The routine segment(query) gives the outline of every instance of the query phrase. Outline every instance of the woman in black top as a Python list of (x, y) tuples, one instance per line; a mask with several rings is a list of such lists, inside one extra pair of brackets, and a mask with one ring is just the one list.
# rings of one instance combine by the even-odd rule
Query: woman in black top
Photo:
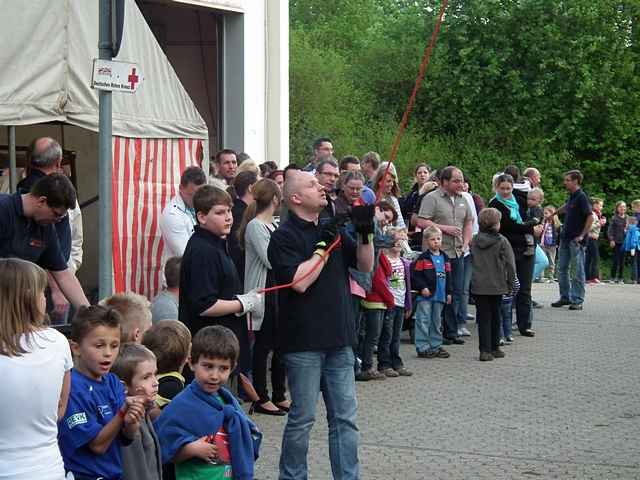
[(489, 203), (489, 207), (496, 208), (501, 212), (500, 233), (506, 237), (513, 249), (516, 263), (516, 272), (520, 287), (515, 299), (517, 325), (522, 336), (534, 337), (535, 333), (531, 329), (531, 289), (535, 256), (534, 234), (539, 235), (542, 228), (535, 220), (528, 221), (526, 193), (513, 189), (513, 176), (506, 174), (501, 174), (494, 181), (494, 188), (496, 194)]

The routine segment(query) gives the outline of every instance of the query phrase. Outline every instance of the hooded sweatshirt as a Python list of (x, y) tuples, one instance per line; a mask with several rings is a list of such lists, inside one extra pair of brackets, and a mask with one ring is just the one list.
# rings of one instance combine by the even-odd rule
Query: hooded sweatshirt
[(472, 240), (473, 269), (472, 274), (471, 292), (476, 295), (504, 295), (511, 292), (516, 275), (516, 271), (514, 254), (510, 244), (505, 237), (496, 232), (484, 232), (480, 231)]

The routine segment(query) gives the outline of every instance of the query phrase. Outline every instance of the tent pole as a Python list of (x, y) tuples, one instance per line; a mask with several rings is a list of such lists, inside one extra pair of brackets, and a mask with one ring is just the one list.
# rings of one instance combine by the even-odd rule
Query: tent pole
[(8, 142), (9, 158), (10, 188), (10, 192), (13, 193), (16, 191), (17, 185), (17, 173), (16, 150), (16, 131), (15, 126), (8, 126)]
[[(98, 184), (99, 200), (99, 299), (112, 295), (113, 271), (112, 246), (112, 91), (99, 90), (99, 167)], [(99, 59), (112, 60), (111, 21), (112, 10), (111, 12), (112, 0), (99, 0)]]

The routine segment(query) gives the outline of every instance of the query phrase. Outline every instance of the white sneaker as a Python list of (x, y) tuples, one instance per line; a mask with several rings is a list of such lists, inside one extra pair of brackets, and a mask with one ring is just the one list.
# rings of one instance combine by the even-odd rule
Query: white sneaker
[(505, 341), (504, 338), (501, 338), (499, 341), (499, 346), (503, 346), (505, 345)]
[(458, 336), (461, 336), (466, 337), (471, 336), (471, 332), (465, 327), (462, 327), (458, 329)]

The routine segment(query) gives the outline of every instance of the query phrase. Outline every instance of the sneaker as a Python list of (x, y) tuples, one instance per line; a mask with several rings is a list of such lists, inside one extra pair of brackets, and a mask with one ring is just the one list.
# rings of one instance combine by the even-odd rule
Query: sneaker
[(437, 358), (449, 358), (450, 356), (449, 352), (444, 349), (445, 348), (439, 348), (435, 353)]
[(515, 342), (514, 337), (510, 335), (505, 338), (505, 343), (507, 344), (511, 344)]
[(414, 373), (404, 367), (399, 367), (401, 368), (396, 369), (396, 371), (399, 375), (400, 376), (412, 376), (413, 374)]
[(504, 346), (505, 344), (505, 340), (504, 338), (500, 338), (499, 342), (499, 346)]
[(583, 305), (581, 304), (572, 304), (569, 306), (569, 310), (579, 311), (583, 310)]
[(398, 377), (400, 376), (399, 372), (398, 372), (392, 368), (387, 368), (379, 372), (380, 373), (384, 374), (387, 377), (393, 378)]
[(530, 329), (528, 329), (520, 331), (520, 335), (526, 337), (533, 337), (535, 336), (535, 332), (534, 331)]
[(437, 351), (424, 351), (422, 352), (417, 352), (418, 359), (419, 358), (424, 358), (431, 359), (436, 357), (437, 353)]
[(479, 358), (480, 361), (490, 361), (494, 360), (494, 358), (492, 354), (488, 352), (481, 352)]
[(494, 351), (491, 352), (491, 355), (495, 358), (503, 358), (505, 357), (505, 353), (501, 350), (499, 348)]
[(464, 336), (466, 337), (471, 336), (471, 332), (465, 327), (462, 327), (458, 329), (458, 336)]
[(472, 314), (468, 313), (466, 319), (468, 321), (475, 321), (475, 316)]
[(567, 305), (571, 305), (571, 303), (569, 300), (563, 299), (562, 298), (558, 300), (552, 303), (551, 302), (551, 306), (555, 308), (559, 308)]
[(534, 300), (531, 301), (532, 307), (532, 308), (536, 309), (540, 309), (544, 307), (541, 304)]

